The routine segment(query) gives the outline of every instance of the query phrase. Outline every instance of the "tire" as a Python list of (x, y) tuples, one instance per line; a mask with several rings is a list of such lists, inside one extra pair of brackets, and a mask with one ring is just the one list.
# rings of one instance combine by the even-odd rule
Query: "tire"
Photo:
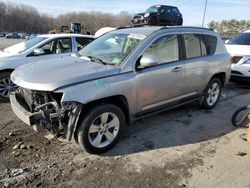
[(183, 24), (183, 19), (180, 18), (178, 22), (177, 21), (177, 25), (182, 26)]
[(148, 24), (148, 25), (157, 26), (158, 25), (158, 21), (156, 17), (153, 17), (149, 19)]
[(10, 80), (10, 76), (11, 72), (2, 72), (4, 73), (0, 73), (0, 99), (3, 101), (8, 101), (9, 99), (9, 94), (17, 89), (17, 86)]
[[(111, 149), (118, 141), (123, 128), (125, 125), (125, 119), (124, 114), (120, 108), (114, 105), (110, 104), (105, 104), (99, 105), (93, 107), (83, 116), (76, 133), (78, 142), (82, 149), (90, 153), (95, 154), (100, 154), (105, 152)], [(112, 126), (111, 126), (110, 122), (113, 122)], [(108, 127), (110, 124), (110, 128)]]
[(248, 123), (248, 117), (250, 113), (250, 107), (248, 106), (243, 106), (241, 107), (235, 111), (233, 115), (231, 120), (233, 125), (239, 127), (247, 127)]
[[(214, 79), (211, 79), (206, 88), (203, 95), (202, 100), (201, 107), (205, 108), (206, 109), (211, 109), (215, 107), (219, 100), (221, 95), (222, 85), (221, 80), (217, 78), (212, 78)], [(215, 87), (217, 88), (214, 88)]]

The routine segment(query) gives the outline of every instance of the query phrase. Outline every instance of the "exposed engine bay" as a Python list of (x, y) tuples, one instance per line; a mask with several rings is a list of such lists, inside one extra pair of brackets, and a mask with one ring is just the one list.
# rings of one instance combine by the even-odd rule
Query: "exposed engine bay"
[(80, 103), (72, 102), (61, 103), (63, 93), (56, 93), (44, 91), (37, 91), (21, 88), (20, 87), (16, 93), (16, 96), (21, 106), (22, 106), (28, 111), (35, 115), (30, 118), (30, 123), (36, 131), (41, 131), (45, 129), (49, 130), (54, 134), (58, 136), (66, 139), (70, 141), (73, 134), (75, 130), (76, 126), (81, 110), (82, 106)]

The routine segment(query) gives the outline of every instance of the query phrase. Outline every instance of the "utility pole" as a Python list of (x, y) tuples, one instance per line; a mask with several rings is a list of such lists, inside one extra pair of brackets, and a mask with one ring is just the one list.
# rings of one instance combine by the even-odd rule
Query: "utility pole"
[(205, 5), (204, 12), (203, 16), (202, 27), (204, 27), (204, 25), (206, 14), (207, 4), (207, 0), (205, 0)]

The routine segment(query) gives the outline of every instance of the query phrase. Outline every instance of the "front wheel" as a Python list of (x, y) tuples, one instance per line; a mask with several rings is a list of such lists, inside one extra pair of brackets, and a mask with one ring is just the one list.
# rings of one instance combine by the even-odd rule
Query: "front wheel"
[(0, 74), (0, 98), (4, 100), (8, 100), (10, 93), (16, 90), (17, 88), (17, 86), (11, 81), (10, 76), (11, 73), (9, 72), (5, 72)]
[(89, 112), (84, 115), (77, 130), (77, 139), (81, 147), (85, 150), (89, 152), (94, 154), (98, 154), (103, 153), (111, 149), (118, 141), (123, 128), (125, 124), (125, 120), (124, 115), (121, 109), (115, 105), (109, 104), (105, 104), (101, 105), (98, 105), (90, 109)]
[(248, 117), (250, 113), (250, 106), (245, 106), (241, 107), (235, 111), (233, 115), (231, 120), (233, 125), (239, 127), (247, 127), (248, 123)]
[(220, 98), (222, 87), (221, 80), (217, 78), (213, 78), (208, 84), (204, 92), (204, 94), (202, 99), (202, 103), (201, 105), (203, 108), (210, 109), (214, 108), (218, 102)]

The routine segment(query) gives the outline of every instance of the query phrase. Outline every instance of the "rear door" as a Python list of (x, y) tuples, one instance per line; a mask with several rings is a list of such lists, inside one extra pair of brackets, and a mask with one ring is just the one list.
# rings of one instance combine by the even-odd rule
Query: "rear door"
[(83, 37), (76, 37), (74, 38), (75, 40), (75, 44), (74, 42), (75, 46), (75, 51), (79, 51), (95, 39), (91, 38)]
[(184, 68), (180, 60), (179, 35), (175, 33), (171, 34), (160, 36), (155, 40), (151, 44), (145, 51), (143, 55), (154, 55), (158, 57), (159, 61), (158, 65), (152, 67), (144, 68), (138, 68), (136, 75), (137, 89), (137, 112), (151, 110), (158, 107), (162, 107), (181, 98), (183, 93), (184, 72)]
[(202, 93), (205, 85), (207, 84), (208, 80), (207, 66), (209, 66), (208, 61), (209, 57), (205, 57), (207, 52), (206, 51), (205, 41), (204, 38), (203, 34), (199, 33), (182, 33), (186, 57), (185, 62), (184, 60), (185, 66), (185, 73), (184, 86), (184, 90), (186, 94), (195, 95), (193, 96), (198, 95)]

